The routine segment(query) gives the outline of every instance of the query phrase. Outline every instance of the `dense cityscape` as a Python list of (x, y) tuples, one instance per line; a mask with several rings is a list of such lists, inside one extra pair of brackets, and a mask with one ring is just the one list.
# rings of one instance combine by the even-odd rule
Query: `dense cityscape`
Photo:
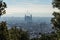
[[(31, 38), (34, 37), (36, 37), (41, 34), (38, 33), (46, 34), (50, 34), (53, 30), (54, 31), (52, 28), (50, 20), (51, 20), (51, 17), (32, 17), (32, 15), (30, 14), (28, 15), (23, 16), (25, 17), (2, 17), (0, 21), (6, 21), (7, 23), (8, 28), (10, 28), (14, 26), (20, 27), (21, 28), (26, 31), (28, 30), (29, 34), (30, 34)], [(47, 20), (48, 20), (48, 21), (47, 22)]]

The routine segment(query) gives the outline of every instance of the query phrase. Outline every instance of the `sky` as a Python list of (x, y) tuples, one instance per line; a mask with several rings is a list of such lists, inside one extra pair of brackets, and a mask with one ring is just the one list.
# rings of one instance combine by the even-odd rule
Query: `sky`
[(27, 14), (32, 14), (33, 17), (51, 17), (53, 12), (52, 3), (51, 5), (52, 1), (53, 0), (4, 0), (2, 1), (6, 2), (7, 6), (6, 10), (6, 14), (2, 16), (5, 17), (24, 17), (26, 13)]

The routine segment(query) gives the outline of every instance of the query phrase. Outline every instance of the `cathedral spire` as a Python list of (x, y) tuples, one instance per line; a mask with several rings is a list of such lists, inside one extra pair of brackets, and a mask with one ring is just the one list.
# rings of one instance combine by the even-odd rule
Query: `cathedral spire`
[(29, 13), (27, 9), (27, 13), (25, 15), (25, 20), (27, 23), (32, 22), (32, 14), (30, 14), (30, 11)]

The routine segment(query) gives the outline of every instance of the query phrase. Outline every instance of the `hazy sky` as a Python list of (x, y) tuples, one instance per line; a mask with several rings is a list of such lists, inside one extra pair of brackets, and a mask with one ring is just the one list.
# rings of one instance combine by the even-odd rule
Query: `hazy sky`
[(27, 14), (27, 9), (28, 11), (28, 13), (32, 14), (32, 16), (37, 17), (51, 17), (52, 15), (52, 11), (53, 13), (52, 8), (52, 3), (51, 5), (52, 0), (3, 0), (5, 1), (7, 5), (7, 10), (6, 8), (7, 12), (5, 15), (2, 15), (6, 17), (6, 16), (13, 17), (11, 16), (18, 17), (24, 17), (25, 14)]

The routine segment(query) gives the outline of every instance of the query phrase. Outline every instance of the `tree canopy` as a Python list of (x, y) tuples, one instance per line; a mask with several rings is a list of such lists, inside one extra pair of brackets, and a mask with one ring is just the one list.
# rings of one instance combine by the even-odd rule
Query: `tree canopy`
[(6, 13), (5, 7), (6, 9), (7, 7), (7, 6), (5, 2), (1, 1), (0, 2), (0, 16)]

